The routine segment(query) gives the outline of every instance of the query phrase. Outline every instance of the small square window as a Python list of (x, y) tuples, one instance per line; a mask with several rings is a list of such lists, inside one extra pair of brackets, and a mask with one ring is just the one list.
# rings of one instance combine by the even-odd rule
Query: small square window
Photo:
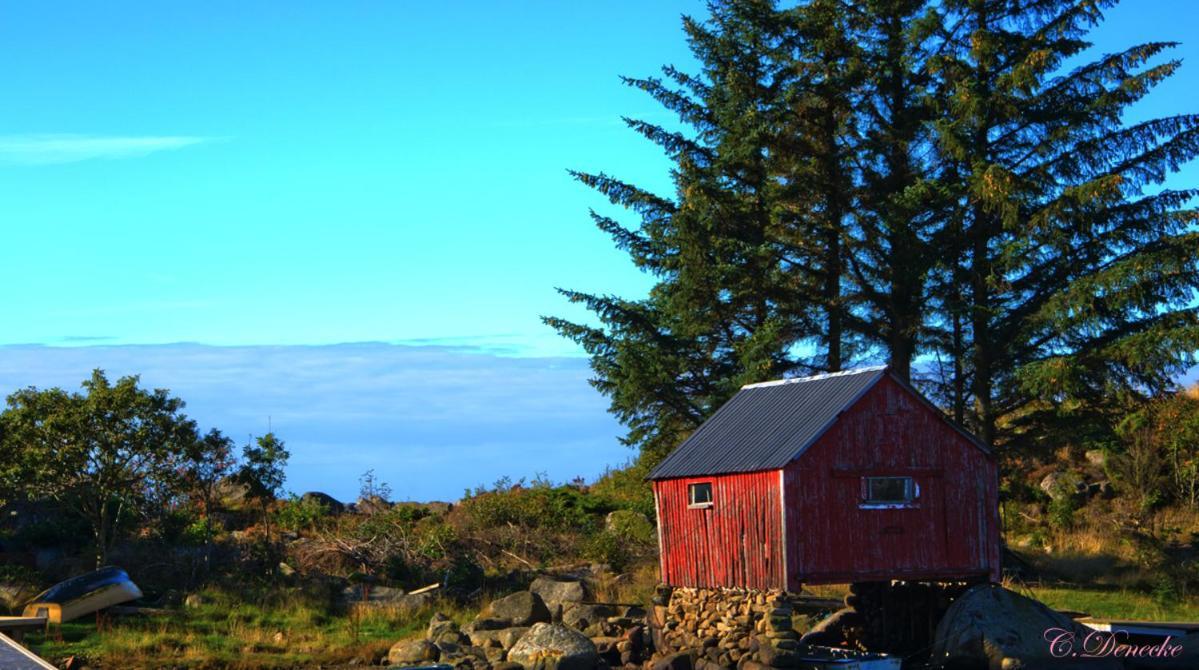
[(688, 495), (689, 507), (697, 507), (705, 508), (713, 506), (712, 484), (709, 482), (691, 484), (688, 487)]
[(886, 507), (911, 506), (920, 492), (912, 477), (864, 477), (862, 484), (862, 505), (868, 507)]

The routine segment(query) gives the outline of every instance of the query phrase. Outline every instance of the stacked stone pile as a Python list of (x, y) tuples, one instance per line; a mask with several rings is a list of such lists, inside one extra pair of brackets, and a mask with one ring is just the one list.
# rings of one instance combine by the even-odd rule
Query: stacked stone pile
[(798, 663), (799, 636), (792, 626), (793, 609), (785, 594), (780, 591), (761, 592), (732, 589), (679, 589), (660, 591), (656, 599), (654, 622), (660, 631), (656, 639), (659, 652), (657, 670), (675, 670), (689, 666), (697, 668), (738, 668), (751, 670), (767, 667), (792, 667)]

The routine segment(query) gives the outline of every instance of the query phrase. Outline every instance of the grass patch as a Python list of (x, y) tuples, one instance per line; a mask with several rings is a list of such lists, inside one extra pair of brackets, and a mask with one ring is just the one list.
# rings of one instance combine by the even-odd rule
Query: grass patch
[(1008, 586), (1014, 590), (1037, 599), (1054, 609), (1084, 612), (1096, 618), (1111, 619), (1130, 619), (1164, 621), (1199, 621), (1199, 597), (1190, 596), (1163, 601), (1150, 594), (1127, 589), (1111, 590), (1096, 590), (1080, 588), (1046, 587), (1034, 587), (1020, 588)]
[(329, 663), (372, 662), (383, 656), (396, 641), (422, 634), (432, 613), (440, 610), (463, 624), (474, 616), (475, 609), (450, 602), (440, 602), (418, 609), (371, 607), (339, 608), (324, 599), (298, 592), (273, 592), (246, 600), (245, 593), (204, 592), (205, 604), (155, 617), (122, 617), (100, 627), (91, 619), (64, 624), (56, 634), (26, 636), (26, 644), (45, 659), (56, 660), (75, 655), (103, 668), (136, 668), (179, 667), (192, 669), (227, 668), (246, 670), (263, 670)]

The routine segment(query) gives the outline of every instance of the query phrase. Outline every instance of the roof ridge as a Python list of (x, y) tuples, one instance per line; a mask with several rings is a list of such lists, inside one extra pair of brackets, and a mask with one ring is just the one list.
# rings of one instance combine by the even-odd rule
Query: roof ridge
[(821, 380), (823, 379), (881, 371), (886, 369), (887, 365), (875, 365), (834, 372), (823, 373), (806, 377), (790, 378), (742, 385), (741, 390), (775, 386)]

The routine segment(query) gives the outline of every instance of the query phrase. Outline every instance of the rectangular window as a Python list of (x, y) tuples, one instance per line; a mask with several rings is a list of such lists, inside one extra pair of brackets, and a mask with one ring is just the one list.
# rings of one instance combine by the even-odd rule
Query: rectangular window
[(862, 506), (867, 508), (874, 507), (884, 508), (901, 507), (909, 507), (913, 505), (919, 494), (919, 489), (912, 477), (863, 477), (862, 482)]
[(705, 508), (713, 506), (712, 484), (709, 482), (690, 484), (688, 487), (688, 493), (689, 507), (696, 508)]

